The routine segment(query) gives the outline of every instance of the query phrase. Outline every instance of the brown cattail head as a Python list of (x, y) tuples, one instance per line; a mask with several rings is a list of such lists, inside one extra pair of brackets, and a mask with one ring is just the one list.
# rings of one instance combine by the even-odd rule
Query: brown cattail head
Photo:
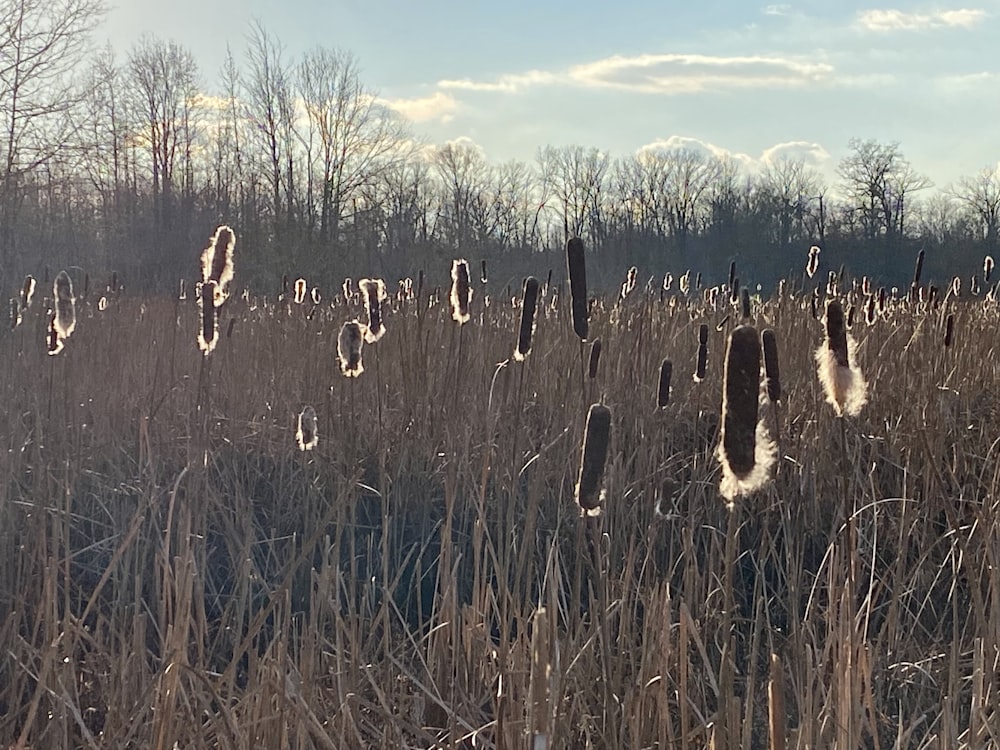
[(595, 379), (597, 374), (602, 348), (601, 340), (598, 338), (593, 341), (590, 353), (588, 367), (588, 376), (591, 380)]
[(20, 299), (20, 306), (22, 311), (26, 310), (30, 307), (36, 288), (36, 282), (33, 276), (29, 275), (25, 277), (22, 287)]
[(922, 248), (918, 253), (916, 258), (913, 281), (912, 282), (913, 286), (919, 286), (921, 281), (922, 271), (925, 256), (925, 252)]
[(751, 317), (751, 303), (748, 289), (744, 287), (741, 293), (741, 311), (742, 317), (745, 321)]
[(481, 277), (480, 279), (482, 284), (485, 285), (488, 283), (487, 267), (487, 263), (485, 259), (481, 259)]
[(206, 356), (214, 350), (218, 340), (218, 320), (215, 303), (217, 298), (216, 289), (217, 284), (214, 280), (203, 281), (199, 290), (199, 304), (201, 315), (201, 323), (198, 336), (198, 344), (200, 349)]
[(866, 300), (865, 305), (865, 323), (870, 326), (874, 325), (877, 319), (877, 302), (875, 296), (869, 295)]
[(47, 349), (48, 355), (56, 355), (61, 352), (64, 346), (63, 339), (59, 334), (56, 324), (56, 314), (54, 311), (50, 314), (46, 337)]
[(701, 324), (699, 328), (699, 343), (694, 381), (699, 382), (703, 381), (705, 377), (707, 369), (709, 328), (707, 324)]
[(314, 305), (319, 305), (322, 300), (322, 296), (318, 287), (313, 286), (310, 291), (311, 300)]
[(766, 329), (761, 333), (762, 346), (764, 358), (765, 380), (768, 398), (773, 404), (781, 400), (781, 394), (780, 375), (776, 337), (775, 332), (771, 329)]
[(362, 279), (357, 283), (368, 315), (368, 324), (364, 333), (365, 343), (374, 343), (381, 339), (386, 330), (382, 318), (382, 304), (387, 298), (384, 281), (380, 279)]
[(759, 490), (770, 480), (775, 454), (775, 448), (764, 424), (757, 419), (760, 391), (760, 339), (754, 326), (741, 325), (730, 334), (726, 357), (722, 398), (722, 439), (719, 446), (719, 462), (722, 466), (722, 483), (719, 489), (731, 509), (735, 497)]
[(234, 252), (236, 237), (232, 229), (225, 225), (221, 225), (216, 230), (208, 245), (203, 252), (201, 257), (202, 275), (202, 282), (214, 281), (215, 298), (214, 303), (217, 307), (226, 301), (229, 294), (229, 285), (234, 275)]
[(730, 508), (735, 497), (756, 491), (768, 482), (775, 455), (775, 448), (763, 423), (758, 420), (761, 362), (761, 342), (755, 327), (742, 324), (731, 333), (725, 359), (721, 440), (718, 455), (724, 473), (720, 489)]
[(10, 301), (9, 311), (10, 323), (10, 330), (14, 330), (19, 326), (22, 321), (21, 307), (17, 298), (11, 298)]
[(346, 377), (358, 377), (364, 372), (361, 353), (363, 344), (365, 339), (364, 326), (356, 320), (344, 323), (338, 337), (338, 355), (341, 371)]
[(611, 424), (611, 413), (609, 408), (601, 404), (593, 404), (589, 409), (584, 436), (580, 469), (575, 495), (582, 515), (595, 516), (600, 514), (603, 497), (601, 482), (604, 474), (610, 438)]
[(298, 420), (296, 436), (297, 445), (301, 451), (308, 451), (314, 449), (318, 443), (317, 419), (315, 409), (310, 405), (306, 405), (298, 416)]
[(734, 278), (730, 287), (730, 303), (734, 304), (738, 303), (739, 299), (740, 291), (740, 280), (737, 276), (736, 278)]
[(586, 266), (583, 240), (575, 236), (567, 242), (567, 261), (570, 284), (572, 315), (574, 332), (583, 341), (587, 340), (589, 333)]
[(451, 275), (452, 283), (450, 297), (453, 319), (461, 325), (470, 320), (470, 306), (472, 294), (468, 264), (465, 259), (455, 259), (452, 263)]
[(806, 272), (810, 279), (812, 278), (818, 270), (819, 264), (819, 257), (821, 250), (818, 246), (814, 245), (809, 248), (806, 268)]
[(179, 282), (179, 288), (178, 301), (187, 301), (186, 280), (182, 277)]
[(981, 290), (978, 275), (975, 274), (970, 277), (970, 293), (974, 296), (978, 296)]
[(949, 313), (946, 319), (946, 329), (944, 341), (944, 345), (946, 348), (950, 348), (953, 342), (954, 328), (954, 314)]
[(730, 290), (734, 289), (737, 282), (736, 273), (736, 263), (734, 259), (730, 265), (728, 279), (728, 286)]
[(531, 351), (532, 340), (535, 327), (535, 320), (539, 290), (539, 281), (530, 275), (524, 282), (518, 340), (513, 356), (515, 361), (523, 361)]
[(53, 296), (55, 308), (55, 327), (61, 339), (67, 339), (72, 333), (76, 325), (75, 302), (72, 281), (64, 269), (56, 276), (53, 286)]
[(991, 280), (991, 276), (994, 269), (994, 260), (991, 255), (986, 255), (984, 259), (984, 264), (983, 268), (984, 276), (984, 281), (988, 284)]
[(294, 303), (300, 305), (304, 302), (307, 291), (307, 283), (305, 279), (300, 277), (294, 282)]
[(826, 340), (816, 351), (815, 356), (818, 368), (817, 373), (826, 395), (826, 399), (834, 408), (838, 416), (856, 416), (867, 401), (867, 384), (855, 362), (854, 354), (856, 346), (852, 338), (847, 334), (843, 310), (838, 300), (830, 300), (827, 305), (826, 320)]
[(659, 377), (657, 397), (657, 404), (658, 408), (665, 408), (669, 403), (671, 386), (672, 368), (672, 364), (671, 360), (667, 358), (662, 361), (659, 373)]

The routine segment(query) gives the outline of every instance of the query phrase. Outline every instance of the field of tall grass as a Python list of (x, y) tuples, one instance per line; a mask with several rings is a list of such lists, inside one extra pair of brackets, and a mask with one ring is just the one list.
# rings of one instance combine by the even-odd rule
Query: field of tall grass
[[(538, 269), (537, 314), (529, 348), (521, 345), (521, 290), (471, 275), (467, 323), (451, 310), (449, 268), (431, 269), (379, 305), (386, 333), (361, 345), (359, 376), (344, 376), (342, 324), (369, 317), (356, 288), (262, 297), (239, 293), (238, 261), (232, 295), (215, 309), (216, 288), (177, 299), (78, 289), (72, 335), (60, 338), (45, 283), (0, 342), (0, 478), (0, 745), (18, 748), (934, 748), (983, 748), (1000, 743), (997, 686), (1000, 652), (1000, 398), (997, 302), (980, 295), (890, 294), (868, 325), (861, 283), (847, 277), (815, 297), (804, 275), (769, 298), (710, 296), (690, 279), (688, 293), (637, 284), (624, 297), (591, 295), (586, 344), (574, 332), (569, 285), (562, 270)], [(725, 502), (719, 458), (724, 359), (731, 332), (741, 323), (775, 331), (781, 400), (761, 398), (760, 416), (778, 448), (764, 488)], [(854, 360), (868, 384), (867, 402), (855, 416), (838, 416), (817, 376), (816, 349), (825, 346), (825, 291), (847, 309)], [(576, 502), (587, 413), (598, 402), (612, 416), (599, 515), (584, 515)], [(704, 379), (695, 380), (701, 326), (708, 334)], [(209, 355), (198, 339), (218, 337)], [(218, 313), (206, 329), (204, 305)], [(46, 354), (54, 335), (63, 350)]]

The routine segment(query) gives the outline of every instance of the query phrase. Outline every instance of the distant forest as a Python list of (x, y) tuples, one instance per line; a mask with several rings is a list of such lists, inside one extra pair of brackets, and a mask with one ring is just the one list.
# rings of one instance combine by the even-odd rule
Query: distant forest
[(0, 278), (12, 292), (27, 272), (41, 278), (61, 268), (102, 280), (115, 271), (132, 290), (167, 291), (196, 273), (198, 255), (218, 223), (228, 223), (237, 230), (238, 284), (273, 291), (284, 274), (305, 277), (322, 288), (339, 284), (345, 276), (378, 275), (392, 283), (421, 269), (444, 284), (453, 256), (487, 261), (492, 283), (518, 285), (524, 273), (565, 275), (562, 249), (568, 236), (585, 240), (594, 284), (611, 290), (634, 264), (643, 280), (692, 269), (712, 284), (723, 279), (734, 259), (750, 284), (769, 284), (803, 268), (809, 246), (820, 245), (822, 263), (877, 277), (887, 284), (906, 284), (918, 249), (926, 249), (925, 275), (940, 280), (977, 273), (986, 254), (995, 254), (1000, 223), (1000, 171), (994, 165), (941, 190), (907, 160), (899, 144), (853, 139), (832, 185), (801, 159), (775, 160), (750, 174), (737, 163), (691, 149), (649, 150), (616, 158), (592, 146), (541, 146), (532, 161), (491, 162), (468, 140), (433, 146), (416, 139), (408, 122), (382, 102), (363, 81), (358, 60), (347, 50), (320, 47), (293, 59), (261, 24), (251, 28), (219, 72), (199, 71), (193, 51), (153, 35), (138, 39), (124, 58), (90, 44), (103, 10), (96, 0), (0, 0), (4, 37), (0, 42)]

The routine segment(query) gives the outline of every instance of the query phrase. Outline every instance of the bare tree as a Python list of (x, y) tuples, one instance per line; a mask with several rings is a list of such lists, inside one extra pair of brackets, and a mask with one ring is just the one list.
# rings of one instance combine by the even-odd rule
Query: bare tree
[(298, 67), (298, 87), (310, 128), (316, 133), (319, 141), (319, 160), (321, 192), (321, 239), (338, 243), (340, 224), (355, 192), (368, 182), (379, 178), (381, 172), (406, 155), (407, 128), (404, 122), (390, 110), (379, 102), (377, 96), (361, 84), (357, 61), (351, 54), (337, 50), (322, 48), (307, 53)]
[(1000, 229), (1000, 166), (987, 166), (974, 176), (961, 178), (956, 186), (947, 192), (958, 201), (973, 224), (977, 228), (979, 235), (986, 243), (990, 251), (994, 251), (997, 246)]
[(72, 73), (81, 62), (88, 49), (90, 33), (102, 18), (105, 6), (98, 0), (0, 0), (0, 107), (2, 172), (0, 176), (0, 267), (7, 268), (14, 250), (19, 206), (23, 196), (22, 181), (24, 177), (55, 157), (69, 139), (74, 124), (69, 115), (73, 107), (84, 98), (84, 91), (72, 83)]
[(775, 224), (774, 241), (787, 248), (793, 241), (799, 242), (820, 238), (823, 233), (820, 228), (821, 220), (818, 216), (822, 199), (822, 182), (817, 171), (806, 166), (804, 160), (784, 157), (769, 161), (763, 166), (757, 184), (761, 199)]
[(552, 147), (547, 145), (538, 152), (537, 161), (539, 167), (542, 195), (554, 197), (561, 224), (563, 243), (568, 237), (578, 236), (588, 241), (591, 246), (597, 246), (602, 242), (605, 231), (605, 204), (610, 158), (608, 154), (597, 149), (578, 146)]

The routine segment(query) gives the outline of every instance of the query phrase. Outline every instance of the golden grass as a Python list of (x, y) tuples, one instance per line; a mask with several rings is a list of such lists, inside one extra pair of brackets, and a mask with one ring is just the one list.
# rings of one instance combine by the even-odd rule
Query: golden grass
[[(504, 367), (520, 311), (497, 304), (456, 331), (447, 300), (395, 299), (385, 304), (391, 320), (364, 387), (337, 372), (337, 335), (344, 318), (363, 313), (320, 304), (311, 318), (281, 314), (269, 300), (232, 296), (223, 310), (240, 324), (208, 361), (189, 341), (201, 310), (166, 297), (80, 301), (69, 377), (43, 378), (48, 312), (37, 304), (3, 341), (0, 483), (0, 747), (337, 748), (521, 747), (543, 733), (552, 747), (756, 747), (811, 747), (984, 748), (1000, 735), (995, 664), (1000, 643), (1000, 479), (995, 431), (1000, 415), (996, 306), (966, 296), (929, 311), (888, 296), (874, 326), (857, 328), (856, 358), (871, 383), (867, 408), (842, 424), (846, 461), (828, 445), (836, 424), (808, 355), (825, 341), (804, 297), (764, 298), (755, 315), (780, 338), (782, 358), (782, 465), (773, 483), (736, 506), (733, 563), (727, 567), (727, 512), (718, 499), (717, 443), (723, 347), (708, 348), (705, 381), (675, 378), (668, 411), (651, 410), (661, 358), (695, 366), (701, 325), (716, 326), (725, 316), (694, 299), (635, 297), (625, 306), (595, 304), (588, 324), (603, 343), (598, 380), (587, 381), (569, 305), (539, 305), (531, 355), (519, 368)], [(604, 472), (602, 517), (582, 520), (573, 498), (588, 405), (598, 399), (614, 413), (614, 434)], [(296, 413), (313, 403), (323, 440), (305, 454), (295, 446)], [(957, 334), (946, 351), (940, 337), (949, 314)], [(849, 522), (836, 512), (846, 494)]]

